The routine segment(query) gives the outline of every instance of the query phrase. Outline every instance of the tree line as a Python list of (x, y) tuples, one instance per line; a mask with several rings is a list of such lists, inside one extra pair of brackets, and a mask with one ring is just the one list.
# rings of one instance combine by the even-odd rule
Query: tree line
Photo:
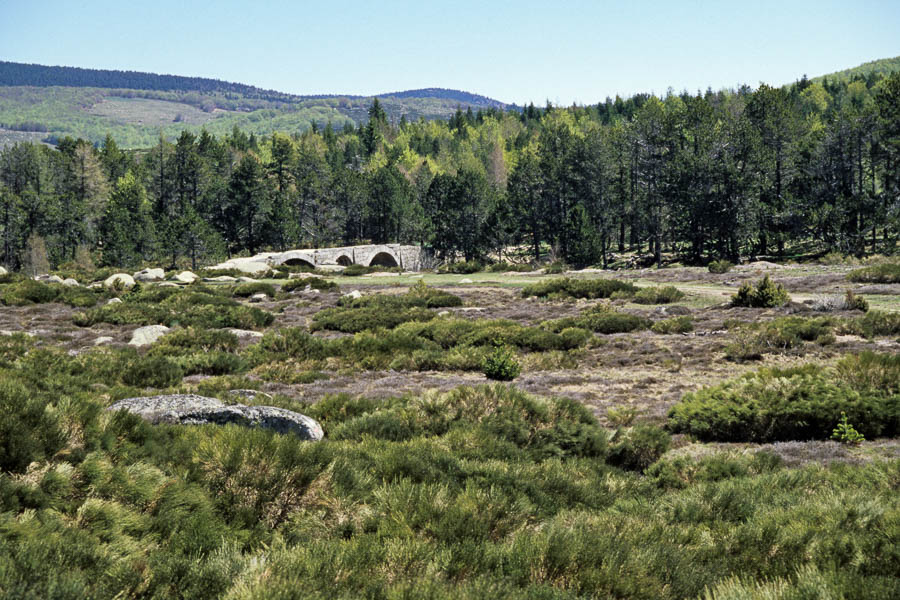
[(9, 268), (21, 268), (31, 239), (40, 238), (55, 265), (73, 259), (79, 249), (92, 253), (101, 263), (125, 267), (146, 263), (202, 265), (229, 255), (272, 249), (393, 242), (424, 244), (442, 258), (476, 260), (513, 246), (526, 249), (536, 262), (549, 253), (573, 266), (608, 265), (616, 253), (635, 252), (662, 264), (664, 254), (695, 265), (712, 260), (834, 251), (855, 255), (894, 251), (900, 231), (900, 74), (849, 81), (798, 82), (782, 89), (768, 86), (716, 92), (618, 97), (593, 106), (460, 110), (446, 121), (391, 121), (376, 99), (364, 125), (319, 126), (300, 134), (247, 135), (236, 129), (225, 136), (185, 133), (145, 150), (123, 152), (110, 136), (97, 147), (83, 140), (64, 138), (55, 148), (23, 142), (0, 151), (0, 261)]

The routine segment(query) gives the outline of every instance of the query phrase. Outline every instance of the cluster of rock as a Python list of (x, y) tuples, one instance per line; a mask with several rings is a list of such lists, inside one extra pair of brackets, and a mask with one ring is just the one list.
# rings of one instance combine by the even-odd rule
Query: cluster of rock
[(112, 404), (107, 410), (114, 411), (125, 410), (152, 423), (181, 424), (189, 425), (206, 424), (215, 424), (219, 425), (232, 424), (269, 429), (284, 434), (293, 434), (304, 440), (318, 441), (325, 437), (321, 426), (317, 421), (305, 415), (284, 409), (268, 406), (248, 406), (240, 404), (228, 405), (217, 399), (191, 394), (176, 394), (124, 399)]

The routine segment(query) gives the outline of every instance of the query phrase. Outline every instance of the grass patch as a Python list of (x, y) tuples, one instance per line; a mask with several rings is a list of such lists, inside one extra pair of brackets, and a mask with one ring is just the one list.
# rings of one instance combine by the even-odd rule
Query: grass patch
[(850, 281), (861, 283), (880, 283), (885, 284), (896, 283), (900, 283), (900, 263), (884, 263), (865, 267), (851, 271), (847, 276)]

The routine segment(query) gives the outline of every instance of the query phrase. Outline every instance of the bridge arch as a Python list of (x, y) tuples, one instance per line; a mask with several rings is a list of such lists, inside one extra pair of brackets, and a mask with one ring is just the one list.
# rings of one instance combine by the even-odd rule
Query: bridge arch
[(312, 252), (302, 251), (289, 251), (274, 256), (271, 260), (273, 266), (283, 265), (298, 266), (307, 266), (313, 268), (315, 267), (315, 258)]
[(345, 254), (342, 254), (336, 258), (336, 264), (346, 267), (352, 265), (353, 261), (351, 257)]
[(381, 251), (374, 254), (370, 260), (368, 266), (398, 267), (399, 265), (396, 257), (392, 252), (386, 251)]

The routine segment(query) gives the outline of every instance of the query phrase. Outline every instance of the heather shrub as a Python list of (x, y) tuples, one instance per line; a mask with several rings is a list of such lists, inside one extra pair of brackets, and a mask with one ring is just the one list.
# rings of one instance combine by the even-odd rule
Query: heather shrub
[(562, 278), (539, 282), (525, 287), (522, 291), (522, 297), (528, 297), (532, 296), (544, 298), (584, 298), (589, 299), (608, 298), (615, 292), (624, 292), (632, 296), (639, 289), (630, 283), (612, 279), (580, 279)]
[(665, 334), (678, 334), (687, 333), (694, 330), (693, 319), (690, 315), (684, 315), (656, 321), (651, 328), (654, 333)]
[(339, 285), (334, 282), (318, 277), (304, 277), (300, 278), (290, 279), (281, 286), (282, 291), (289, 292), (299, 289), (304, 289), (308, 286), (312, 289), (317, 289), (324, 292), (329, 291), (334, 291), (339, 290)]
[(651, 287), (641, 288), (633, 295), (632, 302), (640, 304), (669, 304), (675, 302), (684, 298), (685, 294), (673, 286), (666, 286), (664, 287)]
[(743, 283), (736, 294), (732, 296), (731, 305), (737, 307), (766, 308), (782, 306), (790, 301), (790, 296), (781, 284), (778, 284), (771, 281), (768, 275), (765, 275), (763, 279), (754, 286), (749, 283)]
[(123, 383), (136, 387), (147, 387), (162, 388), (174, 386), (179, 383), (184, 375), (184, 372), (174, 360), (161, 356), (148, 356), (144, 357), (136, 357), (125, 366), (121, 376)]
[(880, 390), (842, 379), (832, 370), (813, 365), (786, 369), (764, 368), (731, 381), (687, 394), (669, 411), (668, 428), (677, 433), (689, 433), (704, 441), (742, 441), (763, 442), (789, 440), (828, 439), (843, 410), (865, 437), (896, 435), (900, 426), (900, 403), (896, 394), (888, 390)]
[(714, 260), (709, 263), (708, 268), (708, 272), (716, 274), (723, 274), (729, 272), (733, 268), (733, 264), (726, 260)]
[(439, 273), (466, 274), (472, 274), (483, 270), (483, 264), (476, 260), (470, 261), (462, 261), (443, 265), (438, 270)]
[(608, 459), (609, 463), (627, 470), (643, 472), (659, 459), (669, 448), (671, 443), (669, 434), (658, 427), (651, 425), (637, 425), (628, 429), (619, 429), (611, 440)]
[(534, 270), (533, 265), (526, 263), (511, 263), (504, 261), (500, 261), (490, 265), (487, 269), (490, 272), (530, 272)]
[(501, 346), (497, 346), (492, 353), (485, 358), (482, 365), (483, 372), (488, 379), (499, 381), (510, 381), (516, 378), (520, 373), (521, 369), (513, 353), (507, 348)]
[(851, 282), (866, 283), (880, 283), (885, 284), (896, 283), (900, 283), (900, 263), (885, 263), (864, 267), (850, 272), (847, 277)]
[(233, 289), (232, 294), (234, 296), (246, 298), (259, 293), (263, 293), (272, 299), (276, 293), (275, 287), (272, 284), (264, 282), (254, 282), (238, 285)]
[(544, 267), (544, 272), (547, 274), (561, 274), (568, 270), (568, 265), (562, 261), (557, 260), (552, 262)]
[(322, 310), (316, 313), (310, 326), (310, 331), (327, 330), (354, 333), (380, 328), (391, 329), (402, 323), (413, 321), (427, 321), (436, 318), (436, 312), (421, 308), (391, 308), (384, 306), (371, 305), (361, 308), (331, 308)]

